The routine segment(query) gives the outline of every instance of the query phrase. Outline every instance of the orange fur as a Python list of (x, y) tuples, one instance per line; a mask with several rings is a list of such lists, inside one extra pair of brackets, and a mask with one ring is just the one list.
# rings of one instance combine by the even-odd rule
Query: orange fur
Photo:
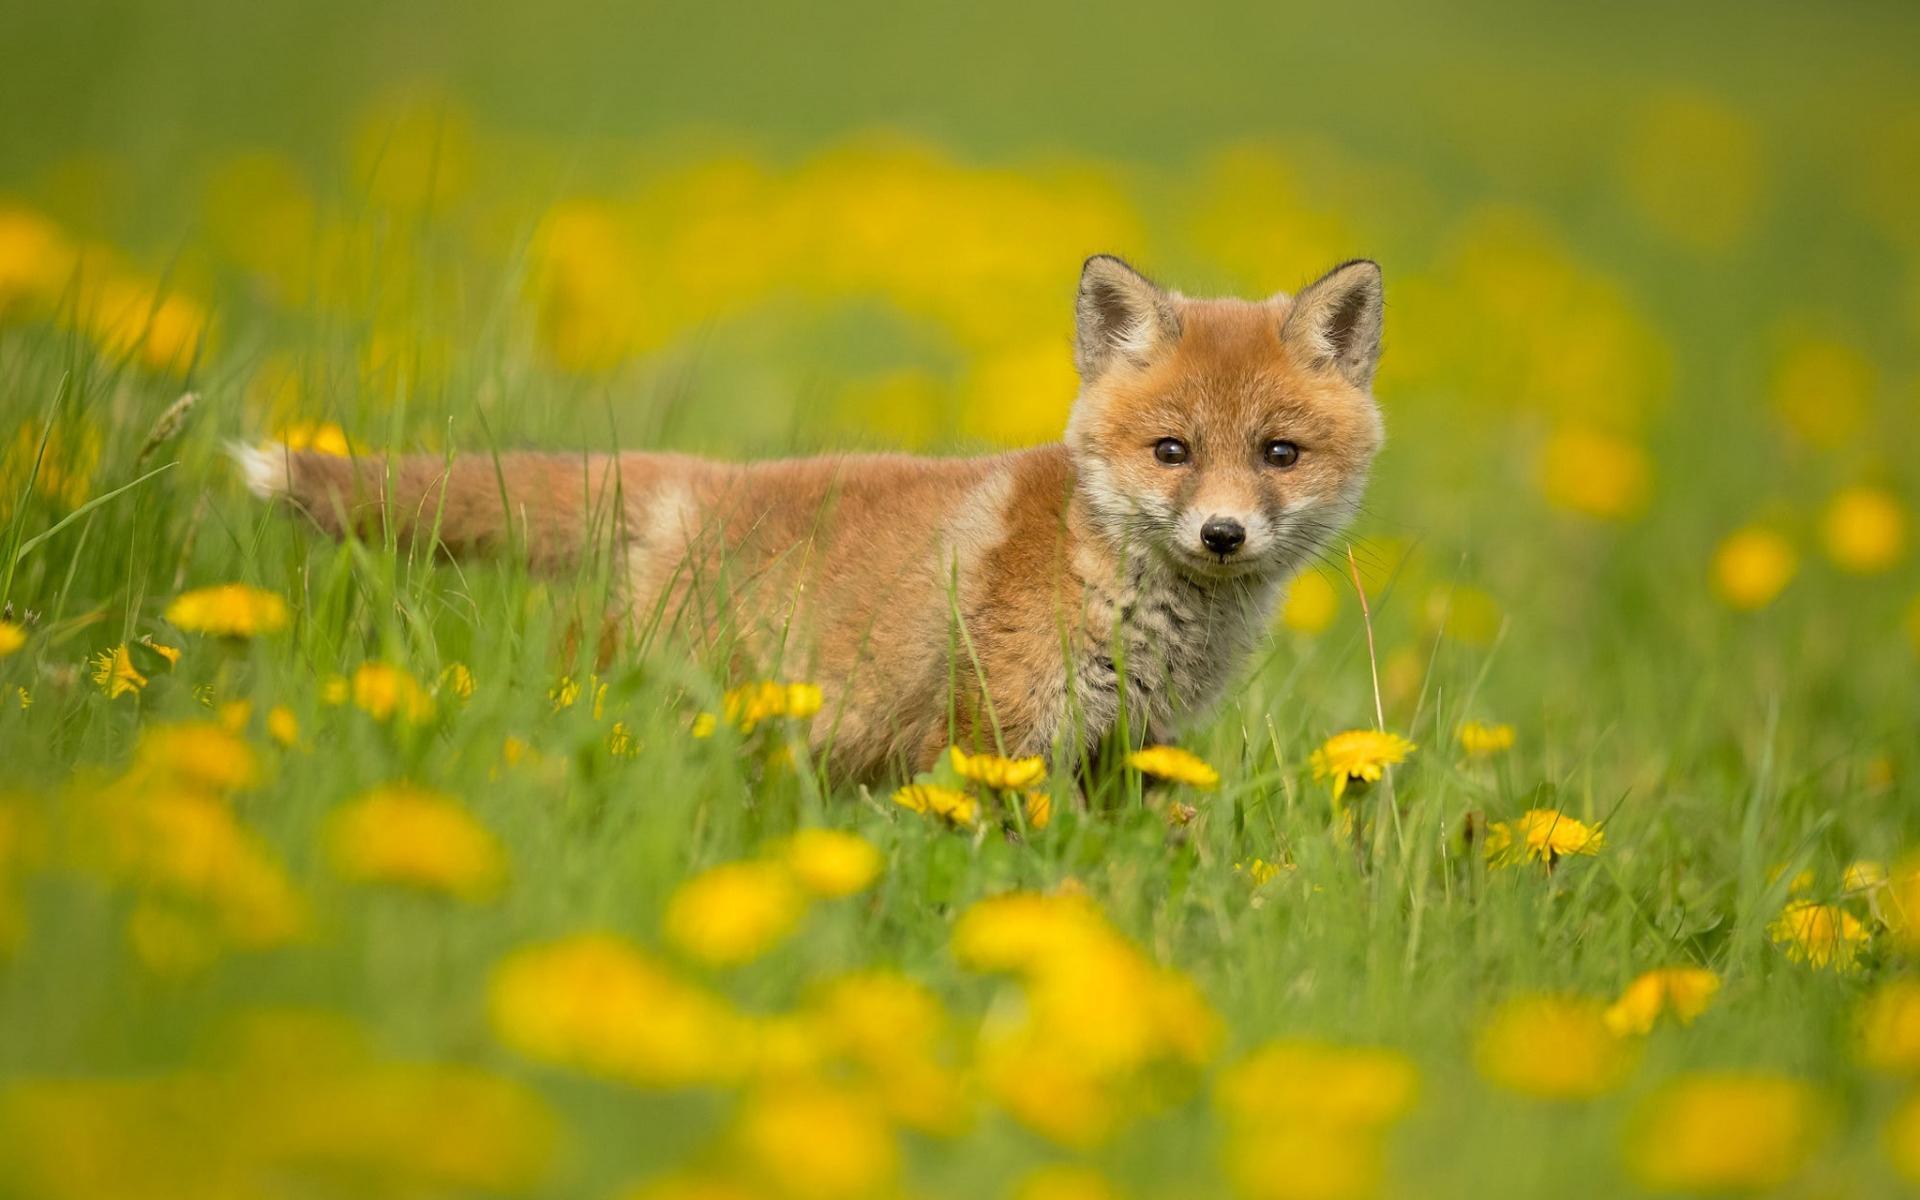
[[(1262, 636), (1285, 579), (1352, 514), (1381, 436), (1369, 388), (1378, 345), (1379, 275), (1371, 264), (1347, 264), (1296, 297), (1261, 302), (1192, 300), (1158, 289), (1114, 258), (1094, 258), (1082, 275), (1076, 354), (1083, 378), (1065, 442), (992, 457), (941, 459), (875, 455), (733, 464), (671, 454), (537, 454), (351, 460), (277, 450), (242, 452), (251, 486), (297, 503), (329, 534), (434, 541), (454, 555), (515, 550), (548, 571), (575, 561), (596, 538), (614, 548), (624, 590), (621, 618), (718, 659), (734, 672), (816, 680), (827, 694), (811, 739), (843, 778), (926, 768), (948, 743), (1070, 758), (1094, 749), (1128, 712), (1130, 740), (1165, 739), (1216, 698)], [(1208, 520), (1241, 525), (1245, 546), (1217, 554), (1199, 533)], [(1262, 456), (1276, 438), (1298, 444), (1298, 461), (1281, 468)], [(1157, 458), (1160, 439), (1179, 438), (1189, 457), (1174, 465)]]

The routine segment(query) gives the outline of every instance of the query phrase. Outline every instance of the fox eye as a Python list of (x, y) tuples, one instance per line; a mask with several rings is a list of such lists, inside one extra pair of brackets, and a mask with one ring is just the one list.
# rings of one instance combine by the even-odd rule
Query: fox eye
[(1187, 462), (1190, 456), (1189, 446), (1183, 441), (1177, 438), (1167, 437), (1159, 439), (1155, 444), (1154, 453), (1157, 461), (1166, 465), (1179, 465)]
[(1296, 443), (1282, 439), (1273, 439), (1266, 442), (1263, 449), (1263, 458), (1267, 465), (1282, 469), (1292, 467), (1298, 460), (1301, 453)]

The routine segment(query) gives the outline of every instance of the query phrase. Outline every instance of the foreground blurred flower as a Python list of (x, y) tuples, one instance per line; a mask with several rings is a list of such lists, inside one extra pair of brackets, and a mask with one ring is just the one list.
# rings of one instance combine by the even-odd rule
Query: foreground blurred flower
[(725, 1082), (737, 1078), (745, 1066), (746, 1024), (724, 1001), (681, 979), (626, 941), (609, 935), (583, 934), (516, 950), (495, 967), (489, 987), (489, 1012), (493, 1030), (504, 1044), (533, 1059), (647, 1086), (676, 1087)]
[(779, 1193), (803, 1200), (851, 1200), (880, 1193), (899, 1170), (899, 1153), (885, 1117), (872, 1102), (856, 1092), (817, 1081), (795, 1081), (759, 1088), (744, 1101), (734, 1135), (747, 1161), (766, 1179), (776, 1183)]
[(1569, 427), (1555, 432), (1542, 448), (1537, 465), (1537, 480), (1547, 500), (1559, 508), (1602, 520), (1624, 520), (1637, 515), (1645, 508), (1652, 490), (1652, 468), (1646, 452), (1636, 443), (1598, 430)]
[(817, 897), (832, 898), (854, 894), (868, 888), (880, 874), (884, 861), (878, 849), (857, 834), (835, 830), (810, 828), (797, 831), (779, 847), (778, 856), (802, 888)]
[(1869, 1068), (1890, 1074), (1920, 1077), (1920, 980), (1908, 978), (1887, 981), (1861, 1001), (1856, 1016), (1856, 1046), (1859, 1060)]
[(1770, 604), (1792, 580), (1798, 568), (1797, 556), (1791, 544), (1780, 534), (1766, 527), (1754, 525), (1743, 528), (1728, 536), (1714, 553), (1711, 576), (1714, 593), (1727, 606), (1739, 611), (1755, 611)]
[(1820, 1098), (1811, 1086), (1797, 1079), (1763, 1074), (1704, 1073), (1682, 1076), (1666, 1084), (1639, 1104), (1626, 1138), (1626, 1160), (1641, 1185), (1653, 1189), (1692, 1192), (1767, 1191), (1784, 1185), (1801, 1169), (1821, 1140), (1825, 1123)]
[(1022, 811), (1027, 824), (1033, 830), (1045, 830), (1050, 825), (1053, 806), (1051, 794), (1043, 791), (1028, 791), (1021, 797)]
[(894, 803), (917, 813), (941, 817), (958, 828), (973, 828), (978, 824), (980, 812), (979, 802), (964, 792), (931, 784), (910, 784), (896, 790), (892, 797)]
[(950, 761), (955, 772), (963, 778), (996, 790), (1019, 790), (1036, 786), (1046, 775), (1046, 761), (1038, 756), (1016, 759), (986, 753), (969, 755), (957, 746), (950, 746), (949, 751)]
[(1145, 775), (1202, 789), (1210, 789), (1216, 786), (1220, 778), (1218, 772), (1201, 758), (1182, 748), (1168, 745), (1156, 745), (1128, 753), (1127, 764)]
[(1688, 1025), (1710, 1005), (1721, 984), (1719, 976), (1710, 970), (1693, 967), (1659, 968), (1643, 973), (1630, 983), (1619, 998), (1606, 1012), (1607, 1025), (1616, 1035), (1649, 1034), (1662, 1013), (1669, 1013), (1682, 1025)]
[[(763, 681), (734, 688), (724, 693), (720, 719), (747, 735), (764, 722), (779, 718), (803, 720), (816, 715), (823, 703), (823, 691), (815, 684)], [(709, 736), (717, 723), (714, 715), (702, 713), (696, 719), (694, 737)]]
[(1268, 1043), (1220, 1074), (1214, 1093), (1215, 1106), (1242, 1130), (1262, 1131), (1300, 1124), (1380, 1126), (1400, 1119), (1412, 1110), (1419, 1088), (1419, 1074), (1412, 1061), (1399, 1052), (1379, 1047), (1349, 1046), (1305, 1040), (1285, 1040)]
[(1353, 730), (1332, 735), (1309, 758), (1315, 780), (1331, 779), (1333, 799), (1340, 801), (1351, 782), (1372, 783), (1381, 779), (1387, 766), (1401, 763), (1417, 748), (1414, 743), (1398, 735), (1375, 730)]
[(225, 792), (249, 788), (258, 781), (258, 767), (254, 751), (235, 733), (209, 722), (190, 722), (151, 726), (142, 733), (129, 777), (144, 786), (167, 783), (185, 784), (213, 792)]
[(471, 671), (463, 662), (453, 662), (444, 668), (437, 679), (436, 690), (453, 696), (461, 700), (471, 699), (476, 689), (476, 681)]
[(671, 896), (662, 923), (667, 940), (692, 958), (712, 966), (734, 966), (753, 960), (791, 935), (806, 908), (806, 900), (783, 865), (769, 862), (733, 862), (707, 869), (682, 883)]
[(1475, 1063), (1481, 1074), (1493, 1084), (1526, 1096), (1548, 1100), (1578, 1100), (1597, 1096), (1622, 1084), (1634, 1063), (1633, 1047), (1611, 1031), (1603, 1003), (1583, 996), (1528, 995), (1504, 1001), (1483, 1024), (1475, 1041)]
[(19, 625), (10, 621), (0, 620), (0, 658), (6, 657), (16, 652), (26, 643), (27, 637), (26, 631)]
[(1883, 573), (1899, 563), (1904, 554), (1907, 534), (1907, 514), (1897, 499), (1885, 489), (1867, 486), (1855, 486), (1841, 490), (1831, 498), (1822, 517), (1821, 530), (1827, 554), (1837, 566), (1849, 572), (1863, 575)]
[(1463, 750), (1470, 758), (1490, 758), (1511, 748), (1515, 741), (1515, 729), (1509, 724), (1491, 724), (1478, 721), (1469, 721), (1462, 724), (1458, 731), (1458, 739)]
[(1309, 1121), (1272, 1128), (1259, 1135), (1232, 1138), (1225, 1149), (1225, 1169), (1236, 1195), (1245, 1200), (1371, 1200), (1381, 1194), (1386, 1160), (1383, 1130), (1364, 1124), (1324, 1123)]
[(92, 677), (110, 699), (138, 693), (147, 687), (153, 675), (168, 670), (178, 663), (181, 651), (175, 648), (144, 639), (135, 643), (127, 643), (95, 655), (92, 660)]
[(1788, 903), (1768, 929), (1774, 943), (1785, 945), (1789, 959), (1815, 967), (1846, 971), (1855, 967), (1859, 948), (1869, 940), (1868, 931), (1858, 919), (1838, 906), (1797, 899)]
[(1334, 586), (1324, 575), (1316, 571), (1307, 571), (1298, 576), (1289, 584), (1286, 598), (1279, 612), (1280, 622), (1293, 632), (1311, 635), (1320, 633), (1330, 626), (1338, 613), (1339, 595)]
[(1900, 1104), (1885, 1126), (1883, 1141), (1890, 1158), (1901, 1175), (1910, 1183), (1920, 1184), (1920, 1092), (1915, 1092)]
[(506, 877), (505, 856), (497, 839), (451, 796), (397, 783), (373, 790), (335, 810), (328, 818), (327, 843), (331, 864), (340, 877), (354, 882), (397, 885), (437, 892), (470, 902), (488, 901), (498, 894)]
[(1014, 1184), (1010, 1194), (1011, 1200), (1121, 1200), (1122, 1195), (1098, 1170), (1081, 1164), (1052, 1163), (1037, 1167), (1025, 1173)]
[(1605, 844), (1604, 831), (1554, 810), (1536, 809), (1527, 812), (1514, 822), (1494, 822), (1487, 826), (1485, 845), (1489, 861), (1495, 866), (1509, 866), (1538, 861), (1552, 867), (1560, 858), (1571, 855), (1597, 855)]
[(234, 638), (245, 638), (277, 631), (285, 627), (288, 617), (286, 604), (280, 595), (244, 584), (234, 583), (195, 590), (180, 595), (166, 608), (165, 619), (182, 630)]
[(276, 446), (292, 452), (309, 452), (336, 457), (348, 457), (365, 452), (353, 443), (338, 424), (324, 422), (296, 422), (276, 427), (269, 439), (270, 448)]

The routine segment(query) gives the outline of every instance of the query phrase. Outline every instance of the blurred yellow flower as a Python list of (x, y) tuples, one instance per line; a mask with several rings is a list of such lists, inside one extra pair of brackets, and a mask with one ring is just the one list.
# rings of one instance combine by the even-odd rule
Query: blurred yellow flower
[(1638, 1105), (1626, 1137), (1626, 1160), (1634, 1176), (1646, 1188), (1689, 1192), (1770, 1191), (1786, 1183), (1798, 1173), (1822, 1139), (1826, 1121), (1820, 1097), (1810, 1085), (1793, 1078), (1762, 1074), (1700, 1073), (1681, 1076), (1661, 1086)]
[(1319, 634), (1330, 626), (1337, 615), (1339, 606), (1339, 593), (1331, 582), (1319, 571), (1305, 571), (1293, 579), (1279, 614), (1281, 623), (1288, 629), (1301, 634)]
[(164, 291), (158, 283), (126, 277), (110, 276), (84, 294), (79, 315), (83, 327), (97, 340), (103, 353), (114, 358), (136, 356), (147, 368), (168, 373), (183, 373), (199, 355), (208, 325), (207, 313), (199, 303), (177, 293)]
[(1428, 594), (1422, 615), (1424, 624), (1431, 631), (1467, 645), (1484, 648), (1491, 645), (1499, 635), (1505, 619), (1498, 601), (1484, 589), (1460, 583), (1436, 585)]
[(1033, 787), (1044, 779), (1047, 769), (1045, 760), (1040, 756), (1012, 759), (989, 753), (968, 754), (956, 746), (949, 746), (950, 761), (955, 772), (963, 778), (996, 790), (1019, 790)]
[(1687, 92), (1659, 96), (1646, 103), (1622, 157), (1621, 176), (1629, 201), (1648, 225), (1676, 241), (1699, 250), (1724, 251), (1740, 243), (1752, 229), (1765, 185), (1763, 147), (1754, 122), (1711, 94)]
[(583, 690), (591, 691), (592, 700), (592, 716), (595, 721), (603, 720), (608, 685), (600, 680), (596, 674), (590, 674), (584, 689), (582, 684), (571, 675), (563, 677), (549, 690), (548, 697), (555, 712), (568, 710), (578, 703)]
[(1536, 809), (1527, 812), (1514, 822), (1491, 822), (1487, 828), (1485, 844), (1489, 861), (1496, 866), (1510, 866), (1530, 862), (1541, 862), (1551, 867), (1562, 857), (1570, 855), (1597, 855), (1606, 843), (1603, 830), (1554, 810)]
[(413, 724), (425, 723), (434, 713), (433, 697), (405, 668), (382, 662), (366, 662), (357, 667), (348, 684), (344, 698), (378, 721), (386, 721), (397, 716), (403, 722)]
[(1903, 978), (1885, 981), (1860, 1002), (1856, 1015), (1856, 1046), (1860, 1061), (1869, 1068), (1890, 1074), (1920, 1077), (1920, 980)]
[(1244, 863), (1236, 862), (1233, 867), (1234, 873), (1245, 877), (1254, 888), (1258, 888), (1273, 880), (1289, 868), (1281, 864), (1270, 862), (1257, 856), (1250, 862)]
[(1903, 1101), (1888, 1120), (1883, 1133), (1883, 1143), (1892, 1162), (1901, 1175), (1911, 1183), (1920, 1184), (1920, 1092), (1914, 1092)]
[(973, 363), (966, 380), (959, 409), (965, 434), (997, 445), (1012, 447), (1042, 444), (1060, 437), (1079, 384), (1070, 355), (1059, 340), (1048, 339), (1035, 343), (1004, 348), (982, 356)]
[(914, 812), (939, 817), (960, 828), (973, 828), (978, 824), (980, 813), (979, 801), (963, 792), (931, 784), (911, 784), (894, 791), (893, 802)]
[(326, 838), (330, 862), (338, 875), (352, 882), (399, 885), (443, 894), (472, 903), (487, 901), (499, 894), (506, 877), (505, 855), (497, 839), (458, 802), (443, 794), (401, 783), (374, 789), (335, 810), (328, 818)]
[(1883, 919), (1896, 940), (1909, 951), (1920, 951), (1920, 853), (1911, 853), (1893, 868), (1885, 895)]
[(208, 722), (186, 722), (148, 726), (141, 734), (130, 776), (146, 784), (172, 782), (216, 792), (247, 789), (258, 782), (259, 772), (255, 753), (241, 738), (217, 724)]
[(1808, 900), (1795, 900), (1789, 902), (1768, 930), (1774, 943), (1785, 945), (1789, 959), (1815, 967), (1846, 971), (1855, 966), (1859, 948), (1869, 940), (1868, 930), (1857, 918), (1836, 905), (1822, 904)]
[(1631, 981), (1618, 999), (1605, 1013), (1608, 1026), (1617, 1035), (1648, 1034), (1663, 1013), (1670, 1013), (1681, 1026), (1689, 1024), (1709, 1007), (1722, 982), (1716, 972), (1696, 967), (1672, 967), (1647, 971)]
[(1215, 1085), (1214, 1104), (1234, 1125), (1247, 1132), (1262, 1132), (1297, 1124), (1348, 1126), (1380, 1126), (1399, 1120), (1412, 1110), (1419, 1091), (1419, 1070), (1403, 1053), (1383, 1048), (1291, 1039), (1267, 1043), (1221, 1073)]
[(31, 478), (33, 493), (66, 509), (77, 508), (92, 495), (92, 480), (101, 458), (101, 436), (93, 425), (63, 419), (44, 432), (34, 421), (20, 424), (0, 461), (0, 520), (9, 517)]
[(266, 729), (270, 737), (282, 747), (291, 748), (299, 741), (299, 722), (292, 710), (284, 705), (276, 705), (269, 709), (266, 718)]
[(665, 939), (690, 957), (711, 966), (734, 966), (753, 960), (793, 934), (806, 908), (806, 898), (786, 869), (778, 863), (746, 861), (714, 866), (682, 882), (671, 896), (662, 922)]
[(365, 453), (364, 449), (356, 447), (339, 425), (328, 422), (301, 421), (277, 426), (269, 438), (269, 446), (283, 446), (287, 451), (308, 452), (338, 457), (347, 457)]
[(780, 718), (803, 720), (817, 714), (823, 704), (823, 692), (817, 685), (799, 682), (760, 681), (733, 688), (724, 694), (721, 714), (717, 719), (713, 714), (701, 713), (696, 718), (692, 735), (698, 739), (710, 736), (718, 721), (723, 720), (744, 734), (753, 732), (761, 723)]
[(1652, 466), (1645, 451), (1637, 444), (1619, 436), (1592, 429), (1565, 427), (1555, 432), (1542, 447), (1537, 464), (1537, 480), (1548, 502), (1563, 509), (1602, 520), (1627, 520), (1645, 509), (1652, 492)]
[(1350, 730), (1332, 736), (1311, 754), (1310, 762), (1315, 780), (1332, 780), (1332, 794), (1337, 803), (1352, 782), (1370, 783), (1382, 780), (1386, 767), (1404, 762), (1418, 746), (1399, 735), (1375, 730)]
[(1504, 752), (1512, 747), (1515, 741), (1515, 729), (1509, 724), (1493, 724), (1476, 721), (1468, 721), (1460, 725), (1457, 736), (1463, 751), (1471, 758), (1489, 758)]
[(24, 646), (27, 640), (26, 629), (12, 621), (0, 620), (0, 659), (16, 652)]
[(1216, 787), (1220, 778), (1217, 771), (1202, 759), (1183, 748), (1167, 745), (1155, 745), (1131, 752), (1127, 756), (1127, 764), (1144, 775), (1205, 790)]
[(780, 846), (778, 856), (804, 890), (818, 897), (831, 898), (849, 895), (865, 890), (878, 878), (885, 863), (880, 851), (865, 839), (851, 832), (809, 827), (796, 832)]
[(1834, 449), (1852, 441), (1867, 423), (1878, 384), (1877, 374), (1869, 358), (1854, 345), (1827, 338), (1796, 335), (1779, 356), (1772, 377), (1772, 405), (1795, 437), (1820, 448)]
[(436, 684), (436, 690), (443, 693), (450, 694), (461, 700), (470, 699), (476, 690), (476, 682), (471, 670), (462, 662), (453, 662), (442, 669)]
[(1049, 1163), (1029, 1170), (1014, 1182), (1009, 1200), (1121, 1200), (1121, 1193), (1097, 1170), (1081, 1164)]
[(1798, 557), (1791, 543), (1780, 534), (1764, 526), (1750, 525), (1733, 532), (1718, 547), (1712, 560), (1711, 577), (1714, 593), (1727, 606), (1739, 611), (1757, 610), (1770, 604), (1793, 579), (1798, 569)]
[(354, 177), (372, 204), (404, 215), (440, 210), (463, 194), (473, 173), (474, 135), (469, 119), (453, 99), (443, 94), (393, 96), (378, 101), (360, 116), (351, 146)]
[(1382, 1129), (1362, 1124), (1323, 1123), (1309, 1120), (1262, 1130), (1257, 1136), (1238, 1136), (1227, 1141), (1224, 1166), (1234, 1194), (1244, 1200), (1373, 1200), (1382, 1193), (1386, 1156)]
[(849, 1200), (877, 1195), (889, 1184), (899, 1169), (899, 1153), (885, 1116), (868, 1099), (853, 1091), (821, 1082), (795, 1081), (759, 1088), (745, 1098), (734, 1134), (746, 1160), (782, 1194), (801, 1200)]
[(1582, 1100), (1607, 1092), (1622, 1084), (1635, 1063), (1634, 1049), (1610, 1029), (1604, 1003), (1586, 997), (1559, 995), (1526, 995), (1504, 1001), (1482, 1025), (1475, 1039), (1475, 1064), (1490, 1083), (1523, 1095), (1546, 1100)]
[(237, 638), (245, 638), (277, 631), (285, 627), (288, 619), (287, 605), (278, 594), (244, 584), (234, 583), (203, 588), (181, 594), (167, 608), (164, 618), (177, 627), (187, 631)]
[(1030, 791), (1023, 794), (1021, 801), (1023, 814), (1028, 826), (1035, 830), (1045, 830), (1050, 824), (1052, 815), (1053, 803), (1051, 795), (1043, 791)]
[(1831, 498), (1823, 514), (1821, 528), (1826, 551), (1831, 560), (1845, 571), (1863, 575), (1883, 573), (1899, 563), (1905, 553), (1908, 519), (1904, 508), (1888, 490), (1869, 486), (1855, 486), (1841, 490)]
[(1868, 893), (1883, 887), (1890, 881), (1885, 864), (1870, 860), (1857, 860), (1844, 867), (1841, 878), (1841, 891), (1849, 895), (1858, 895)]
[(681, 979), (624, 940), (605, 934), (581, 934), (516, 950), (496, 966), (489, 987), (489, 1011), (492, 1028), (503, 1043), (529, 1058), (648, 1086), (679, 1087), (736, 1080), (745, 1065), (746, 1023), (723, 1000)]
[(40, 214), (20, 207), (0, 205), (0, 319), (6, 319), (19, 309), (44, 310), (52, 308), (71, 279), (79, 259), (74, 249), (57, 224)]

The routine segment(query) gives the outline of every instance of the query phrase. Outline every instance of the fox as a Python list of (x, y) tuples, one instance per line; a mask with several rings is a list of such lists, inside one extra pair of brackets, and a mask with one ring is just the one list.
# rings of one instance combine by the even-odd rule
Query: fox
[(1211, 710), (1266, 637), (1286, 586), (1355, 516), (1385, 432), (1372, 387), (1381, 352), (1384, 286), (1377, 262), (1348, 260), (1297, 292), (1255, 300), (1191, 298), (1160, 286), (1115, 255), (1086, 259), (1074, 303), (1073, 358), (1079, 381), (1060, 442), (975, 458), (857, 453), (741, 463), (663, 452), (341, 456), (269, 446), (232, 448), (253, 495), (292, 505), (330, 537), (385, 537), (452, 556), (516, 553), (536, 572), (566, 571), (602, 540), (614, 551), (613, 625), (668, 636), (741, 678), (781, 674), (817, 682), (822, 701), (803, 734), (831, 777), (868, 783), (932, 769), (947, 747), (1084, 765), (1106, 752), (1174, 741)]

